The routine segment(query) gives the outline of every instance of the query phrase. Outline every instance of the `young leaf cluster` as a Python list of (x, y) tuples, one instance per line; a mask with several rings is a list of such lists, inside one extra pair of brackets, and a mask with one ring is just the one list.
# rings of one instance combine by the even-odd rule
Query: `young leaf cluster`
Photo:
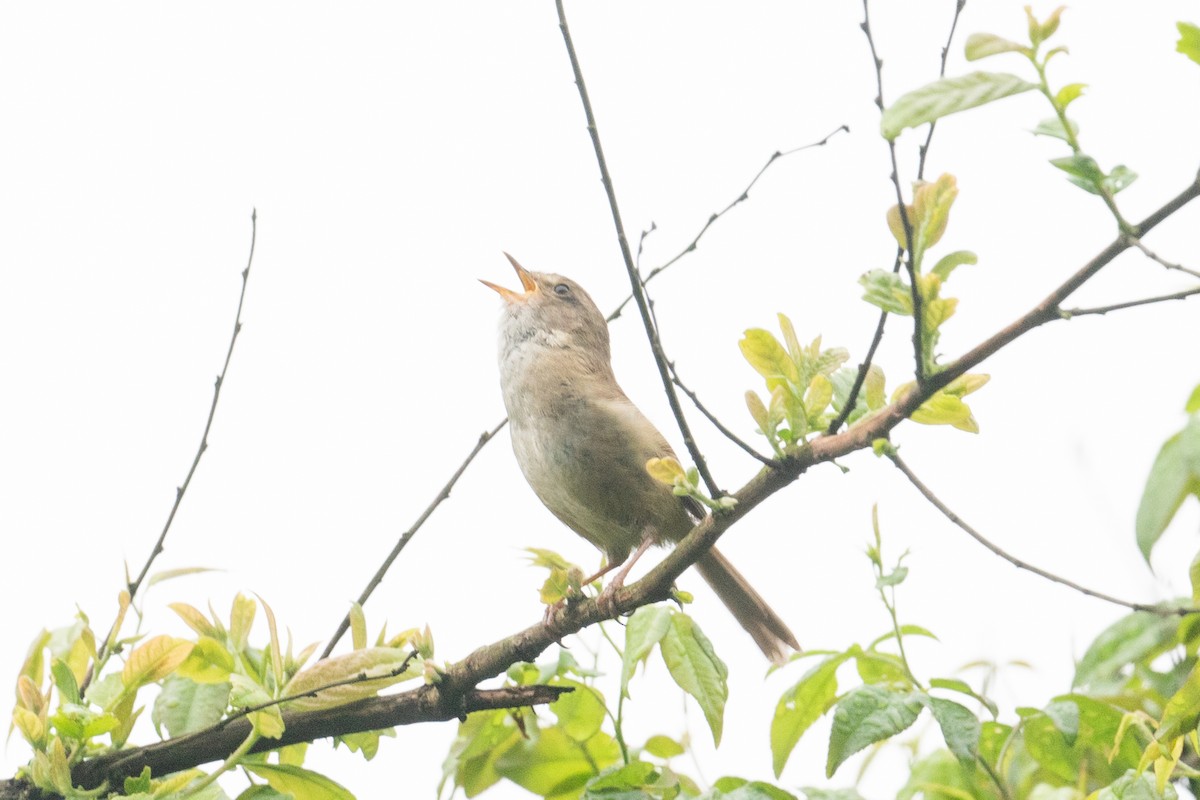
[[(769, 397), (766, 403), (753, 390), (746, 393), (747, 406), (761, 433), (767, 438), (777, 456), (784, 456), (788, 449), (801, 445), (810, 433), (822, 431), (841, 410), (836, 389), (838, 382), (842, 383), (841, 401), (847, 400), (855, 372), (847, 370), (840, 377), (834, 377), (850, 355), (844, 348), (822, 349), (820, 336), (807, 346), (801, 346), (790, 318), (780, 312), (778, 318), (783, 337), (783, 344), (768, 330), (757, 328), (746, 330), (739, 345), (745, 359), (765, 380)], [(881, 371), (875, 370), (868, 378), (860, 408), (850, 418), (856, 421), (869, 411), (882, 407), (884, 378)]]
[[(35, 639), (18, 677), (12, 725), (33, 749), (33, 758), (23, 772), (37, 787), (68, 797), (103, 796), (107, 788), (85, 791), (72, 786), (71, 768), (84, 759), (127, 747), (135, 723), (150, 705), (152, 722), (159, 735), (175, 737), (203, 730), (236, 716), (246, 716), (253, 730), (236, 757), (208, 776), (197, 769), (168, 777), (144, 774), (126, 783), (125, 792), (136, 797), (177, 798), (224, 798), (213, 780), (236, 765), (245, 767), (271, 785), (331, 785), (339, 790), (314, 795), (311, 790), (295, 796), (350, 797), (331, 780), (304, 769), (302, 746), (278, 751), (272, 764), (267, 753), (248, 755), (249, 747), (262, 738), (278, 738), (284, 731), (282, 708), (302, 710), (338, 705), (376, 694), (382, 687), (423, 674), (415, 655), (432, 655), (430, 634), (411, 630), (389, 640), (382, 632), (375, 647), (366, 647), (365, 625), (359, 608), (354, 616), (355, 651), (302, 668), (317, 647), (313, 644), (294, 656), (291, 643), (282, 645), (272, 609), (262, 603), (270, 638), (265, 646), (251, 645), (250, 634), (258, 613), (258, 602), (238, 594), (226, 620), (179, 602), (170, 606), (195, 635), (191, 639), (167, 636), (119, 638), (119, 623), (107, 648), (98, 648), (87, 617), (81, 613), (73, 626), (43, 633)], [(371, 757), (381, 732), (347, 737), (347, 744)], [(108, 670), (111, 654), (124, 655), (123, 664)], [(120, 617), (123, 621), (129, 604), (123, 595)]]

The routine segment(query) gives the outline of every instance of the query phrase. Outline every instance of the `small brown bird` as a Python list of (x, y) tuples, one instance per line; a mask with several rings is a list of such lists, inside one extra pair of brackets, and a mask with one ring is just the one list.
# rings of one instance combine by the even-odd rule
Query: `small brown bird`
[[(651, 458), (675, 457), (670, 445), (619, 388), (612, 369), (608, 328), (604, 317), (587, 293), (574, 281), (555, 274), (529, 272), (508, 256), (524, 288), (521, 293), (484, 281), (506, 301), (500, 325), (499, 361), (503, 398), (509, 417), (512, 443), (516, 458), (528, 483), (547, 508), (565, 524), (605, 553), (608, 565), (591, 580), (624, 563), (636, 548), (635, 559), (648, 545), (680, 540), (705, 515), (702, 506), (690, 498), (681, 498), (648, 474), (644, 465)], [(768, 658), (777, 662), (798, 645), (789, 628), (723, 555), (713, 547), (695, 564), (704, 578)], [(611, 593), (625, 577), (622, 570), (604, 592)]]

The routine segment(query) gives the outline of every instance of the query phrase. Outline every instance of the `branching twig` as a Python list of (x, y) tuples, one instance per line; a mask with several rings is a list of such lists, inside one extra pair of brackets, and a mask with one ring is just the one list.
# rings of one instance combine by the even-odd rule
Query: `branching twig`
[[(467, 468), (482, 449), (508, 422), (507, 417), (488, 431), (482, 433), (473, 448), (432, 501), (428, 505), (412, 525), (400, 538), (360, 595), (357, 601), (358, 605), (363, 605), (382, 581), (389, 568), (415, 534), (443, 501), (449, 498), (452, 489)], [(321, 657), (327, 658), (351, 624), (349, 612), (330, 639)]]
[[(210, 407), (199, 446), (183, 482), (176, 490), (176, 496), (157, 541), (137, 577), (129, 582), (127, 587), (130, 603), (135, 598), (157, 556), (163, 552), (165, 540), (178, 510), (202, 457), (208, 448), (208, 439), (233, 351), (242, 326), (241, 319), (249, 273), (253, 262), (257, 233), (256, 212), (254, 208), (251, 218), (252, 225), (250, 249), (246, 265), (241, 274), (242, 282), (233, 329), (221, 371), (216, 378)], [(120, 616), (102, 643), (94, 663), (102, 664), (110, 653), (110, 644), (115, 638), (120, 621)], [(91, 675), (87, 675), (83, 689), (90, 681)]]
[(993, 553), (1016, 567), (1030, 572), (1048, 580), (1065, 586), (1088, 596), (1136, 611), (1148, 612), (1165, 616), (1179, 616), (1196, 613), (1200, 613), (1200, 609), (1188, 608), (1173, 608), (1155, 604), (1147, 604), (1128, 601), (1088, 588), (1017, 558), (1009, 554), (981, 534), (941, 501), (912, 471), (898, 454), (892, 453), (888, 457), (901, 472), (926, 499), (951, 522)]
[(341, 687), (378, 681), (400, 676), (408, 669), (412, 662), (419, 654), (417, 650), (411, 650), (399, 666), (380, 675), (369, 675), (363, 672), (348, 678), (330, 682), (300, 693), (273, 699), (257, 705), (242, 708), (214, 725), (215, 728), (225, 727), (236, 720), (249, 715), (275, 706), (279, 706), (306, 698), (315, 698), (322, 692)]
[(693, 437), (669, 374), (666, 357), (651, 318), (641, 279), (637, 272), (621, 218), (614, 187), (607, 165), (585, 83), (567, 23), (562, 0), (556, 0), (560, 28), (567, 51), (587, 122), (588, 129), (606, 193), (621, 253), (635, 298), (668, 401), (691, 459), (712, 497), (718, 498), (724, 494), (717, 485)]
[(1148, 258), (1154, 261), (1167, 269), (1182, 272), (1195, 277), (1200, 278), (1200, 271), (1195, 270), (1185, 267), (1181, 264), (1167, 261), (1145, 246), (1139, 238), (1130, 237), (1130, 244), (1142, 252)]
[(730, 430), (703, 405), (695, 392), (685, 385), (679, 376), (673, 361), (670, 365), (672, 378), (674, 382), (718, 431), (745, 452), (769, 468), (778, 468), (781, 464), (776, 460), (760, 453)]
[[(643, 279), (643, 284), (647, 283), (659, 274), (669, 268), (688, 254), (696, 250), (700, 240), (713, 224), (737, 206), (749, 199), (749, 193), (766, 171), (778, 160), (795, 153), (825, 145), (836, 135), (843, 132), (849, 132), (849, 127), (843, 124), (819, 140), (784, 151), (774, 152), (737, 197), (718, 212), (713, 212), (688, 244), (674, 256), (648, 272)], [(625, 307), (633, 298), (632, 293), (622, 301), (614, 312), (608, 317), (609, 321), (618, 318)], [(648, 233), (652, 232), (657, 228), (652, 224), (650, 229), (642, 233), (638, 251), (640, 263), (641, 246)]]
[(1088, 308), (1062, 309), (1059, 313), (1064, 319), (1088, 315), (1102, 315), (1112, 312), (1129, 308), (1177, 300), (1182, 300), (1200, 293), (1200, 287), (1193, 288), (1169, 294), (1135, 300), (1104, 306)]
[[(909, 217), (899, 176), (898, 162), (894, 139), (887, 139), (892, 169), (890, 178), (895, 190), (899, 215), (905, 235), (905, 250), (907, 255), (903, 262), (909, 277), (913, 319), (914, 377), (919, 387), (926, 380), (925, 372), (923, 338), (923, 304), (914, 261), (913, 228)], [(883, 92), (882, 60), (878, 55), (870, 25), (869, 0), (863, 0), (864, 19), (860, 26), (866, 36), (875, 69), (877, 84), (877, 94), (875, 102), (881, 113), (884, 109)]]

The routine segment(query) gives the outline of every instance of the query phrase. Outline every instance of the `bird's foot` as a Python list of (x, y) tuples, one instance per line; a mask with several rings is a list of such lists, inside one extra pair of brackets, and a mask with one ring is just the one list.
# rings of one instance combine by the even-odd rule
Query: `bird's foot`
[(617, 601), (616, 594), (623, 586), (623, 576), (617, 576), (605, 586), (596, 598), (597, 607), (606, 618), (616, 619), (620, 615), (620, 611)]

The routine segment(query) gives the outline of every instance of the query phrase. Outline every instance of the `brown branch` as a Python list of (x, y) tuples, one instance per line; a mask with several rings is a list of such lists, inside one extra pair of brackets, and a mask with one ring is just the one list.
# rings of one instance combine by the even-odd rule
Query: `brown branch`
[[(784, 151), (775, 151), (736, 198), (719, 211), (711, 214), (698, 232), (687, 245), (674, 256), (659, 266), (654, 268), (647, 273), (642, 282), (646, 283), (696, 249), (701, 239), (712, 225), (737, 206), (749, 199), (749, 192), (776, 161), (795, 153), (825, 145), (836, 135), (843, 132), (849, 132), (849, 127), (843, 124), (819, 140)], [(611, 321), (620, 316), (625, 306), (634, 298), (632, 294), (623, 300), (607, 319)], [(650, 229), (642, 232), (639, 242), (638, 255), (639, 264), (642, 244), (648, 234), (657, 229), (653, 222)]]
[[(299, 712), (283, 711), (285, 730), (281, 739), (261, 739), (251, 752), (260, 752), (318, 739), (411, 724), (462, 718), (475, 711), (523, 707), (553, 702), (571, 688), (548, 686), (518, 686), (472, 691), (461, 694), (453, 704), (431, 684), (405, 693), (369, 698), (330, 708)], [(73, 783), (93, 788), (107, 780), (110, 786), (120, 786), (124, 778), (140, 774), (148, 766), (154, 776), (159, 776), (227, 758), (252, 732), (249, 720), (242, 718), (223, 726), (218, 726), (144, 747), (119, 751), (79, 763), (72, 771)]]
[(1200, 613), (1200, 609), (1188, 608), (1172, 608), (1157, 604), (1149, 604), (1127, 601), (1086, 587), (1017, 558), (1011, 555), (982, 535), (941, 501), (913, 472), (898, 454), (892, 452), (888, 457), (913, 486), (939, 511), (950, 521), (991, 552), (1018, 568), (1032, 573), (1048, 580), (1065, 586), (1088, 596), (1136, 611), (1148, 612), (1165, 616), (1179, 616)]
[(1104, 315), (1108, 313), (1129, 308), (1178, 300), (1182, 300), (1200, 293), (1200, 286), (1170, 294), (1162, 295), (1103, 306), (1087, 308), (1063, 309), (1059, 313), (1065, 319), (1088, 315)]
[[(242, 326), (241, 318), (249, 275), (253, 260), (257, 234), (256, 209), (251, 214), (251, 241), (246, 265), (241, 274), (242, 282), (233, 329), (221, 371), (216, 378), (210, 407), (199, 446), (183, 482), (176, 490), (175, 499), (157, 541), (137, 577), (127, 584), (130, 602), (135, 598), (153, 563), (164, 550), (165, 540), (186, 492), (201, 460), (208, 447), (208, 439), (234, 348)], [(120, 615), (101, 644), (95, 663), (102, 664), (110, 653), (110, 644), (117, 634), (121, 618)], [(92, 676), (89, 672), (80, 688), (85, 690)]]
[[(490, 430), (482, 433), (473, 448), (439, 492), (419, 516), (410, 528), (402, 535), (366, 586), (356, 602), (360, 606), (366, 603), (372, 593), (381, 583), (392, 564), (412, 538), (443, 501), (449, 498), (451, 491), (464, 472), (483, 448), (508, 422), (507, 416)], [(351, 625), (349, 612), (341, 622), (322, 653), (322, 658), (329, 657), (337, 643)]]
[(568, 54), (587, 124), (609, 205), (621, 253), (634, 297), (638, 307), (667, 399), (691, 458), (711, 496), (715, 498), (724, 494), (717, 485), (692, 435), (670, 377), (665, 354), (652, 320), (641, 279), (637, 272), (622, 221), (613, 183), (607, 166), (594, 115), (579, 62), (568, 27), (562, 0), (556, 0), (559, 25)]

